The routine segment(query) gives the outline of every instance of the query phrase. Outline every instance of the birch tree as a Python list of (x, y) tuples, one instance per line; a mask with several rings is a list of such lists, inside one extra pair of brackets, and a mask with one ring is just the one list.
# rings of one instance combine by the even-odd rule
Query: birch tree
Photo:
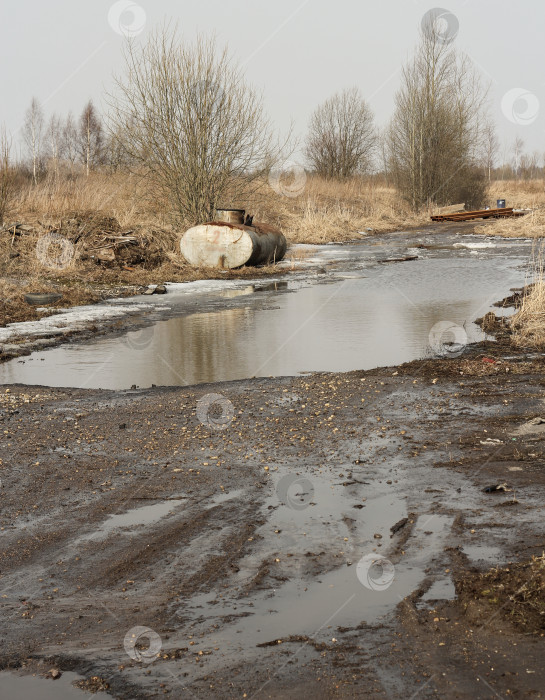
[(22, 137), (27, 149), (28, 154), (32, 164), (33, 182), (37, 184), (38, 175), (42, 167), (42, 157), (44, 129), (44, 115), (40, 104), (37, 99), (33, 97), (30, 105), (26, 112), (22, 130)]
[(63, 140), (63, 134), (62, 121), (57, 115), (53, 114), (48, 122), (46, 132), (47, 150), (50, 160), (54, 176), (58, 179), (59, 171), (59, 164), (62, 156)]
[(496, 126), (492, 121), (488, 120), (483, 129), (483, 161), (489, 184), (491, 181), (491, 174), (492, 170), (495, 166), (499, 148), (499, 142), (496, 131)]
[(101, 163), (103, 153), (104, 141), (103, 130), (101, 120), (91, 100), (84, 107), (80, 118), (78, 136), (80, 157), (85, 169), (87, 177), (91, 169)]
[(11, 139), (8, 135), (3, 125), (0, 129), (0, 225), (4, 225), (4, 218), (9, 207), (11, 198), (13, 193), (14, 175), (11, 159)]
[(458, 54), (451, 42), (446, 40), (437, 32), (434, 22), (430, 20), (422, 29), (420, 43), (413, 58), (403, 68), (400, 88), (395, 97), (395, 111), (387, 134), (390, 168), (398, 189), (416, 211), (425, 205), (460, 202), (478, 207), (485, 194), (485, 177), (479, 162), (479, 149), (481, 145), (487, 93), (468, 58)]
[(68, 162), (70, 169), (70, 174), (73, 175), (74, 166), (78, 156), (78, 133), (73, 115), (70, 111), (64, 122), (62, 130), (62, 151), (64, 159)]

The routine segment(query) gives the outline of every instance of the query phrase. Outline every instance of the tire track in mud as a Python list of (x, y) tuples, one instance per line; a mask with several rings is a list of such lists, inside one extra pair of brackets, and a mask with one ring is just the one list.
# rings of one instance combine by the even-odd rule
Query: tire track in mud
[[(514, 472), (523, 509), (500, 509), (479, 486), (510, 467), (513, 450), (504, 436), (541, 404), (540, 374), (506, 378), (471, 376), (465, 359), (452, 363), (428, 363), (372, 372), (235, 383), (191, 389), (142, 391), (135, 402), (128, 393), (82, 392), (83, 417), (67, 422), (68, 412), (53, 413), (70, 395), (60, 390), (37, 406), (28, 403), (9, 423), (11, 450), (3, 468), (9, 490), (1, 514), (7, 547), (0, 572), (0, 590), (6, 583), (17, 584), (1, 602), (5, 616), (3, 663), (48, 659), (108, 677), (117, 697), (147, 697), (162, 684), (175, 695), (185, 689), (201, 697), (234, 697), (263, 691), (273, 697), (300, 687), (306, 697), (317, 694), (317, 676), (323, 689), (338, 686), (357, 697), (362, 684), (375, 697), (384, 697), (402, 687), (409, 695), (429, 681), (409, 647), (400, 652), (400, 671), (387, 671), (388, 648), (400, 642), (402, 610), (413, 601), (425, 615), (439, 584), (461, 567), (448, 548), (476, 543), (470, 528), (485, 536), (495, 530), (494, 544), (507, 562), (522, 530), (529, 549), (540, 540), (535, 523), (536, 499), (544, 485), (531, 472)], [(235, 407), (234, 420), (226, 430), (216, 431), (197, 422), (196, 401), (208, 391), (221, 392)], [(154, 630), (161, 639), (161, 656), (148, 665), (129, 658), (122, 645), (126, 633), (139, 624)], [(358, 563), (366, 555), (386, 557), (394, 567), (396, 577), (384, 591), (368, 589), (358, 577)], [(145, 524), (107, 528), (138, 512), (134, 504), (175, 504)], [(485, 435), (504, 441), (503, 453), (479, 442)], [(51, 417), (46, 434), (35, 420), (43, 416), (42, 403)], [(16, 461), (18, 444), (26, 444), (25, 470)], [(390, 539), (390, 528), (407, 516), (409, 523)], [(59, 444), (78, 459), (59, 457)], [(283, 476), (295, 476), (288, 489), (280, 486)], [(431, 681), (422, 696), (436, 692)], [(35, 517), (36, 529), (25, 530)]]

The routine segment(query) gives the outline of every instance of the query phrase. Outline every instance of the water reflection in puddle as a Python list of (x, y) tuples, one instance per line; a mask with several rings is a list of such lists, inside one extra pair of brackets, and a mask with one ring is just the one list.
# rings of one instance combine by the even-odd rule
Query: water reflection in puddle
[(456, 596), (456, 592), (454, 584), (451, 578), (446, 578), (441, 580), (435, 581), (433, 583), (426, 593), (423, 594), (421, 598), (422, 603), (428, 603), (443, 600), (453, 600)]
[(112, 531), (124, 528), (134, 528), (153, 524), (175, 511), (185, 501), (182, 499), (175, 499), (167, 501), (161, 502), (155, 504), (132, 509), (124, 513), (112, 515), (97, 530), (90, 534), (82, 536), (78, 541), (82, 541), (97, 540), (106, 538)]
[(463, 551), (472, 562), (480, 563), (485, 562), (488, 564), (492, 563), (497, 564), (500, 562), (502, 554), (500, 547), (489, 545), (480, 544), (472, 545), (466, 545), (463, 546)]
[[(524, 281), (524, 271), (517, 268), (517, 260), (491, 257), (480, 259), (425, 259), (385, 266), (370, 266), (362, 278), (359, 271), (339, 270), (339, 278), (330, 275), (329, 284), (313, 284), (286, 294), (281, 282), (262, 285), (262, 298), (274, 301), (274, 308), (264, 308), (246, 288), (231, 291), (235, 295), (248, 295), (254, 302), (225, 310), (174, 317), (120, 337), (107, 339), (85, 345), (64, 346), (0, 365), (0, 382), (117, 389), (158, 385), (183, 385), (266, 376), (294, 375), (306, 371), (345, 371), (397, 364), (426, 356), (430, 348), (430, 334), (436, 325), (448, 323), (459, 326), (469, 342), (481, 339), (483, 334), (471, 321), (487, 312), (493, 303)], [(170, 308), (185, 304), (173, 292), (169, 297)]]
[[(188, 505), (187, 497), (180, 497), (158, 502), (150, 505), (137, 507), (122, 513), (112, 515), (105, 521), (96, 530), (77, 539), (76, 543), (87, 541), (93, 541), (105, 539), (108, 535), (115, 531), (117, 535), (124, 530), (128, 530), (127, 535), (135, 534), (140, 527), (154, 525), (168, 516), (178, 514), (183, 503)], [(209, 510), (230, 500), (234, 500), (242, 494), (243, 490), (235, 490), (222, 492), (211, 498), (202, 508)]]

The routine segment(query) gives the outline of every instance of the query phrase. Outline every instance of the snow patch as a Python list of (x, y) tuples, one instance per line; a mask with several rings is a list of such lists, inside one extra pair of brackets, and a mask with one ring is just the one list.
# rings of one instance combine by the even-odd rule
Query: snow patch
[(139, 311), (153, 310), (154, 305), (148, 304), (129, 304), (120, 305), (104, 304), (88, 306), (77, 306), (60, 313), (45, 317), (36, 321), (12, 323), (5, 327), (0, 329), (0, 342), (5, 342), (16, 337), (36, 337), (56, 335), (62, 335), (73, 330), (85, 328), (87, 325), (121, 317)]
[(456, 248), (479, 249), (494, 248), (498, 246), (492, 242), (466, 242), (464, 243), (455, 243), (453, 247)]

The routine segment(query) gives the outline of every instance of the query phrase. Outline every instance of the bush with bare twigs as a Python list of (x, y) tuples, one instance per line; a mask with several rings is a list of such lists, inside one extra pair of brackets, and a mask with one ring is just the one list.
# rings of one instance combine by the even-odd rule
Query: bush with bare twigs
[(210, 220), (219, 205), (243, 203), (253, 191), (255, 183), (268, 173), (279, 153), (276, 147), (272, 128), (265, 114), (261, 95), (245, 82), (241, 70), (225, 50), (219, 52), (214, 41), (200, 36), (192, 46), (180, 42), (176, 31), (166, 27), (152, 33), (143, 47), (130, 39), (125, 47), (126, 75), (116, 79), (116, 89), (110, 97), (110, 130), (125, 154), (128, 163), (132, 163), (153, 189), (160, 194), (178, 221), (189, 224)]

